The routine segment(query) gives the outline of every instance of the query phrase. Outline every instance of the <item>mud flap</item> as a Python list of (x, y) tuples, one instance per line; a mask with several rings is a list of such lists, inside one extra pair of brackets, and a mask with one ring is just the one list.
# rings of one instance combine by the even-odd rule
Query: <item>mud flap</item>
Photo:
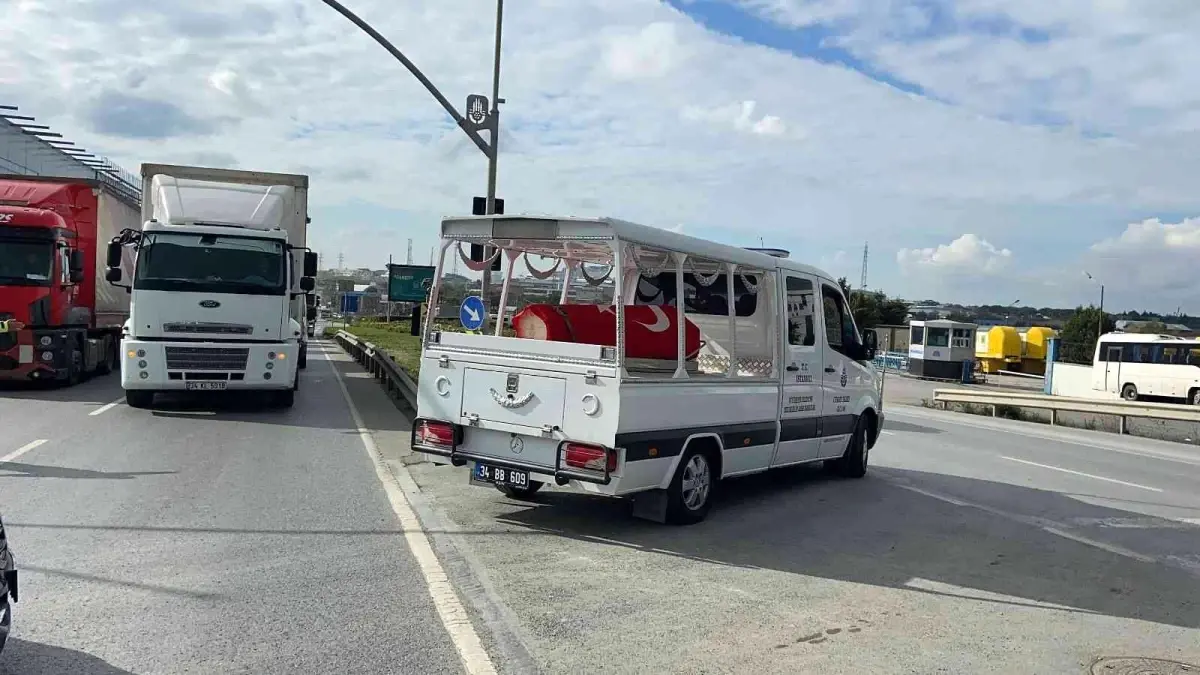
[(662, 524), (666, 524), (666, 516), (668, 499), (666, 490), (656, 489), (637, 493), (633, 497), (633, 510), (632, 515), (636, 518), (648, 520)]

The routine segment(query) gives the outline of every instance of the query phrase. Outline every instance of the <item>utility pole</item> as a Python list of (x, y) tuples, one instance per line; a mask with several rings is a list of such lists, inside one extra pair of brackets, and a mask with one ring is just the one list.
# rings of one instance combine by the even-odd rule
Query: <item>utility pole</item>
[(407, 241), (407, 249), (406, 264), (411, 265), (413, 264), (413, 239), (409, 238)]
[(865, 291), (867, 287), (868, 254), (868, 243), (864, 243), (860, 284), (860, 288)]
[[(467, 117), (457, 111), (454, 107), (423, 73), (397, 48), (371, 26), (348, 9), (337, 0), (321, 0), (328, 6), (336, 11), (372, 38), (402, 64), (429, 92), (477, 147), (488, 158), (487, 215), (495, 214), (499, 125), (499, 105), (505, 101), (499, 97), (500, 59), (503, 11), (503, 0), (497, 0), (494, 52), (492, 97), (489, 110), (485, 96), (471, 95), (467, 98)], [(486, 330), (488, 315), (487, 308), (488, 298), (487, 293), (490, 282), (490, 267), (483, 272), (481, 293), (484, 306), (484, 325), (481, 329)], [(481, 129), (490, 131), (490, 139), (485, 142), (480, 134)]]
[(1104, 284), (1100, 284), (1100, 291), (1099, 312), (1098, 327), (1097, 340), (1103, 334), (1104, 316)]

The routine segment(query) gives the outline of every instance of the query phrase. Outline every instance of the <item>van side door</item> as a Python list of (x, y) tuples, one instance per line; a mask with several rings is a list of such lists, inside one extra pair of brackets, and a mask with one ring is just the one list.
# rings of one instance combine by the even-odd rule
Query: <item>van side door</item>
[(780, 409), (780, 435), (776, 453), (771, 465), (774, 467), (814, 460), (819, 456), (818, 420), (821, 413), (822, 399), (819, 374), (822, 368), (823, 354), (819, 346), (819, 322), (815, 280), (809, 276), (784, 270), (784, 318), (782, 344), (783, 364)]
[(818, 456), (824, 458), (841, 457), (857, 420), (854, 408), (864, 382), (871, 382), (870, 371), (852, 357), (862, 348), (850, 309), (840, 290), (830, 282), (822, 280), (820, 290), (823, 326), (822, 354), (823, 367), (819, 374), (823, 401), (819, 429), (821, 440), (818, 449)]

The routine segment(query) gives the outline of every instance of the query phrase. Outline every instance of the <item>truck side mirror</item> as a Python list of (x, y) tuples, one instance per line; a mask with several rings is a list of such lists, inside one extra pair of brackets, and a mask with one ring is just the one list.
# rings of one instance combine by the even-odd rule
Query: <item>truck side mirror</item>
[(116, 284), (122, 281), (122, 270), (118, 267), (109, 267), (106, 272), (105, 278), (109, 283)]
[(305, 276), (300, 279), (299, 284), (301, 290), (305, 292), (309, 292), (315, 289), (315, 280), (310, 276)]
[(70, 252), (70, 269), (73, 274), (77, 272), (82, 275), (84, 268), (84, 258), (82, 250), (75, 249)]
[(106, 267), (113, 268), (119, 268), (122, 262), (122, 247), (120, 243), (116, 242), (110, 242), (108, 245), (106, 255)]
[(314, 252), (307, 252), (304, 254), (303, 267), (303, 277), (313, 277), (317, 276), (318, 268), (318, 255)]
[(862, 336), (862, 360), (866, 361), (870, 361), (875, 358), (877, 351), (877, 336), (874, 330), (865, 330)]
[(306, 316), (307, 320), (312, 321), (317, 318), (318, 311), (315, 306), (309, 306), (307, 310)]

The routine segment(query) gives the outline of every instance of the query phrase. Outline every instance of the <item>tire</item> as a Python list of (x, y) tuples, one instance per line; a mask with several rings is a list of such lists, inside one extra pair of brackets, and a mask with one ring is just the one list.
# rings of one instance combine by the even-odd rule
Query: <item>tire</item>
[(276, 392), (274, 397), (276, 406), (283, 408), (293, 408), (295, 401), (295, 388), (287, 390)]
[(1200, 388), (1191, 390), (1189, 397), (1190, 403), (1193, 405), (1200, 406)]
[(76, 348), (72, 350), (68, 370), (66, 381), (66, 386), (73, 386), (78, 385), (83, 379), (84, 371), (83, 355), (82, 351)]
[(869, 450), (866, 437), (866, 430), (865, 417), (860, 416), (849, 441), (845, 453), (837, 462), (835, 468), (840, 475), (849, 478), (861, 478), (866, 475), (869, 458)]
[(526, 488), (521, 488), (505, 485), (496, 485), (497, 489), (508, 497), (513, 499), (525, 501), (532, 501), (537, 493), (544, 485), (542, 482), (530, 480)]
[(1130, 383), (1124, 385), (1121, 392), (1121, 397), (1127, 401), (1137, 401), (1139, 397), (1137, 389), (1135, 385)]
[[(666, 522), (677, 525), (694, 524), (703, 521), (711, 508), (716, 478), (713, 451), (707, 448), (686, 450), (682, 457), (675, 474), (667, 490)], [(694, 487), (689, 489), (685, 484), (685, 477)]]
[(298, 369), (306, 369), (307, 365), (307, 344), (301, 350), (299, 355), (298, 362)]
[(149, 390), (126, 390), (125, 395), (126, 404), (131, 408), (142, 409), (147, 409), (153, 406), (154, 392)]
[(117, 343), (111, 342), (107, 350), (104, 358), (97, 368), (97, 374), (102, 375), (107, 375), (118, 369), (119, 356)]

